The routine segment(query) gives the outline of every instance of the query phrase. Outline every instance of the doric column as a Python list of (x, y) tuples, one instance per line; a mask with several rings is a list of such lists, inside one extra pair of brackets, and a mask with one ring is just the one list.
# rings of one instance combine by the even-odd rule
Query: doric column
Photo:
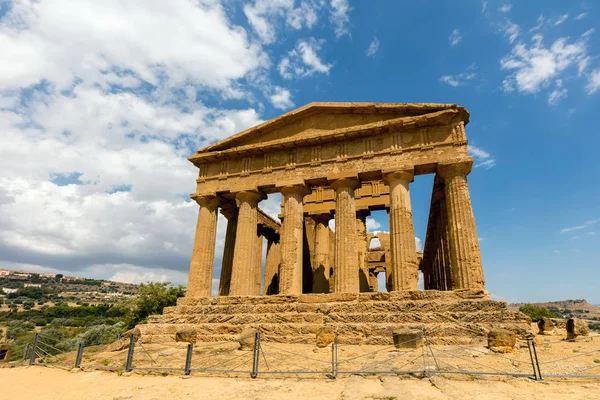
[(265, 270), (264, 281), (264, 293), (268, 295), (278, 294), (278, 271), (281, 258), (280, 247), (279, 243), (276, 243), (272, 238), (268, 238)]
[(203, 196), (195, 198), (200, 207), (197, 221), (195, 237), (190, 265), (186, 295), (188, 297), (206, 297), (211, 295), (212, 283), (212, 277), (214, 258), (216, 235), (218, 200), (215, 196)]
[(243, 191), (236, 194), (236, 200), (239, 209), (231, 280), (230, 291), (230, 296), (246, 296), (255, 294), (256, 264), (256, 243), (258, 215), (258, 202), (264, 198), (264, 194), (253, 191)]
[(311, 216), (315, 222), (315, 243), (314, 247), (315, 251), (315, 258), (313, 268), (313, 284), (312, 293), (329, 293), (330, 266), (329, 262), (330, 242), (329, 237), (330, 233), (328, 224), (331, 218), (331, 214), (320, 214), (320, 215)]
[(445, 181), (445, 191), (448, 232), (452, 281), (455, 289), (484, 289), (485, 286), (479, 244), (466, 176), (471, 170), (473, 159), (469, 157), (461, 160), (438, 165), (438, 172)]
[(254, 290), (253, 295), (260, 296), (261, 292), (262, 268), (263, 239), (262, 228), (258, 225), (256, 234), (255, 255), (255, 265)]
[(416, 249), (409, 190), (409, 183), (413, 181), (414, 175), (413, 168), (384, 174), (384, 179), (390, 188), (390, 208), (389, 215), (390, 235), (391, 257), (391, 268), (392, 290), (396, 291), (401, 290), (418, 290), (418, 266), (416, 256)]
[(308, 189), (305, 186), (299, 185), (284, 186), (281, 190), (284, 205), (283, 212), (283, 219), (280, 238), (281, 252), (281, 263), (279, 271), (279, 294), (302, 294), (303, 245), (303, 230), (304, 226), (303, 203), (304, 195), (308, 193)]
[(238, 211), (237, 206), (233, 205), (229, 207), (222, 208), (221, 213), (227, 218), (227, 227), (225, 239), (220, 278), (219, 291), (219, 296), (225, 296), (229, 295), (231, 280), (232, 269), (234, 254), (236, 236), (238, 217)]
[(368, 248), (367, 240), (366, 221), (366, 217), (370, 214), (369, 210), (359, 210), (356, 214), (357, 240), (358, 257), (359, 275), (359, 288), (360, 292), (369, 292), (369, 274), (367, 266), (367, 246)]
[(335, 278), (335, 293), (359, 293), (359, 277), (358, 254), (356, 230), (356, 213), (354, 191), (360, 185), (357, 179), (350, 179), (342, 178), (333, 181), (331, 184), (336, 193), (335, 228), (336, 228), (335, 237), (336, 242), (335, 249), (335, 266), (334, 270)]

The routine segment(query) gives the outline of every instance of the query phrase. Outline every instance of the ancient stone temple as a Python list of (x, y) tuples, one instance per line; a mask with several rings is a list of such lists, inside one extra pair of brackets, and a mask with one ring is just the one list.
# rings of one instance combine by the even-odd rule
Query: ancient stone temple
[[(321, 325), (332, 325), (348, 340), (375, 335), (391, 341), (390, 330), (396, 327), (433, 327), (444, 332), (442, 336), (459, 336), (466, 329), (483, 330), (492, 323), (525, 330), (527, 322), (506, 311), (505, 303), (490, 301), (485, 286), (481, 257), (467, 179), (474, 160), (468, 155), (465, 129), (470, 115), (463, 107), (449, 104), (312, 103), (202, 149), (188, 158), (199, 170), (194, 198), (199, 207), (186, 297), (145, 328), (148, 335), (174, 335), (178, 329), (194, 329), (204, 341), (235, 334), (248, 325), (264, 332), (265, 339), (284, 341), (314, 341), (314, 333)], [(417, 175), (435, 174), (423, 255), (416, 252), (409, 186)], [(228, 219), (217, 296), (211, 297), (218, 212)], [(382, 246), (370, 249), (369, 243), (373, 235), (366, 232), (366, 218), (372, 210), (388, 211), (390, 234), (378, 234)], [(260, 203), (270, 193), (282, 193), (280, 224), (260, 210)], [(377, 293), (377, 274), (385, 271), (388, 293)], [(418, 291), (418, 270), (422, 271), (425, 291)], [(263, 268), (263, 237), (268, 241)], [(331, 219), (335, 220), (335, 233), (328, 227)]]

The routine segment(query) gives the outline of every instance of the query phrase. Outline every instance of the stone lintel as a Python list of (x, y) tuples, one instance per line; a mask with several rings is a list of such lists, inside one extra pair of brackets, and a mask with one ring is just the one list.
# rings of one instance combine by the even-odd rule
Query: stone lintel
[(258, 202), (267, 198), (267, 197), (262, 191), (256, 190), (243, 190), (245, 191), (240, 191), (235, 194), (235, 196), (236, 200), (240, 201), (247, 200), (254, 200)]
[(207, 206), (215, 201), (219, 201), (218, 200), (216, 193), (212, 192), (208, 193), (204, 193), (200, 194), (196, 193), (192, 193), (190, 194), (190, 198), (195, 201), (201, 206)]

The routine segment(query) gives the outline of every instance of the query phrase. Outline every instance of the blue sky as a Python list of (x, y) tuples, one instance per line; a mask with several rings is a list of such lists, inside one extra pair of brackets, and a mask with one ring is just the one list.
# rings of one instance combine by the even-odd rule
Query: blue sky
[[(581, 297), (598, 304), (600, 215), (597, 152), (600, 142), (596, 120), (600, 96), (599, 6), (589, 1), (503, 1), (405, 2), (322, 0), (233, 1), (229, 0), (116, 1), (70, 0), (0, 1), (0, 267), (42, 271), (55, 270), (83, 276), (132, 281), (163, 279), (185, 284), (197, 208), (186, 196), (194, 190), (195, 168), (184, 158), (199, 148), (312, 101), (440, 102), (461, 104), (472, 113), (466, 130), (476, 165), (469, 179), (488, 288), (495, 298), (511, 301), (545, 301)], [(416, 237), (424, 241), (433, 176), (418, 176), (411, 188)], [(388, 230), (385, 214), (374, 213), (368, 225), (373, 230)], [(215, 278), (220, 264), (225, 224), (219, 219)], [(276, 196), (260, 204), (270, 213), (279, 212)]]

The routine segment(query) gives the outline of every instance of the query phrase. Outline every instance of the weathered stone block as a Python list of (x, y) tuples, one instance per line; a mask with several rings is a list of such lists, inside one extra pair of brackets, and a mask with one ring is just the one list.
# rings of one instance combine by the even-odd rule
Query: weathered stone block
[(175, 337), (176, 342), (185, 342), (195, 344), (197, 340), (197, 335), (196, 331), (192, 329), (177, 331)]
[(258, 331), (251, 327), (245, 327), (241, 332), (238, 338), (238, 341), (240, 345), (239, 350), (249, 350), (253, 349), (254, 345), (255, 335)]
[(413, 329), (403, 329), (401, 330), (397, 330), (393, 332), (393, 339), (395, 348), (399, 349), (404, 348), (417, 348), (422, 346), (423, 342), (423, 333), (421, 330)]
[(516, 344), (516, 337), (515, 333), (504, 329), (492, 329), (488, 334), (488, 347), (491, 351), (499, 353), (506, 353), (514, 351), (514, 348)]
[(589, 334), (589, 328), (586, 322), (580, 319), (576, 318), (572, 318), (567, 321), (567, 340), (573, 340), (580, 336), (585, 336)]
[(318, 348), (323, 348), (333, 343), (337, 335), (336, 331), (333, 327), (329, 326), (324, 326), (317, 329), (316, 335), (316, 344)]
[(554, 333), (555, 326), (551, 319), (549, 318), (541, 318), (537, 323), (539, 331), (539, 334), (544, 335), (549, 335)]

